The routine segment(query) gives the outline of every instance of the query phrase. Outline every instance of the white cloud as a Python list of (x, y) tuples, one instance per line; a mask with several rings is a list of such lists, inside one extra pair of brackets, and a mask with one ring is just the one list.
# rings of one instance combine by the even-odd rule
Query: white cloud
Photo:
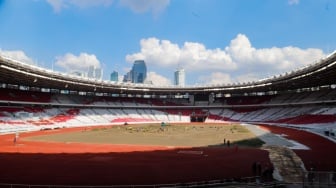
[(161, 12), (169, 5), (170, 1), (171, 0), (121, 0), (119, 1), (121, 5), (129, 8), (133, 11), (137, 13), (143, 13), (149, 11), (154, 12), (152, 13), (157, 14)]
[(148, 71), (146, 80), (149, 81), (150, 81), (154, 84), (152, 85), (161, 86), (165, 86), (172, 85), (171, 80), (170, 80), (167, 78), (154, 72), (149, 72)]
[(53, 8), (55, 12), (60, 12), (62, 8), (65, 8), (66, 6), (63, 1), (64, 0), (47, 0), (47, 1)]
[(246, 73), (248, 74), (244, 74), (238, 75), (234, 78), (233, 83), (245, 83), (259, 80), (260, 79), (260, 75), (258, 75), (255, 73)]
[(288, 0), (288, 4), (291, 5), (295, 5), (299, 4), (300, 0)]
[[(279, 48), (280, 47), (262, 48), (258, 49), (253, 46), (247, 36), (243, 34), (238, 34), (235, 38), (231, 40), (230, 44), (222, 49), (218, 48), (214, 49), (209, 49), (204, 45), (200, 43), (190, 42), (186, 42), (180, 46), (168, 40), (160, 40), (156, 38), (149, 38), (140, 40), (140, 52), (126, 55), (126, 62), (132, 62), (138, 59), (143, 59), (149, 67), (156, 67), (173, 69), (179, 66), (183, 67), (187, 72), (196, 72), (200, 74), (205, 71), (210, 72), (216, 71), (217, 73), (201, 77), (199, 77), (200, 80), (207, 80), (211, 83), (215, 83), (220, 82), (218, 77), (222, 77), (226, 74), (232, 75), (221, 81), (222, 83), (228, 80), (242, 82), (243, 78), (248, 79), (261, 79), (268, 75), (273, 75), (305, 66), (325, 56), (322, 50), (313, 48), (303, 49), (296, 47), (290, 46)], [(222, 72), (222, 75), (217, 72)]]
[(72, 6), (74, 6), (82, 8), (86, 8), (96, 6), (108, 6), (112, 4), (113, 2), (113, 0), (46, 0), (53, 8), (55, 12), (59, 12), (63, 9)]
[(200, 85), (219, 85), (223, 84), (240, 83), (246, 83), (255, 81), (260, 80), (260, 75), (259, 75), (255, 73), (240, 74), (238, 75), (234, 74), (234, 75), (227, 73), (217, 72), (213, 72), (213, 73), (205, 75), (206, 76), (202, 75), (198, 77), (198, 81)]
[(63, 68), (67, 71), (80, 71), (87, 72), (89, 66), (94, 66), (98, 68), (100, 68), (101, 65), (99, 60), (97, 59), (95, 55), (92, 54), (82, 53), (81, 52), (79, 56), (74, 55), (70, 53), (68, 53), (63, 56), (56, 57), (56, 60), (55, 65), (59, 66), (59, 67)]
[(7, 57), (11, 59), (19, 61), (23, 63), (31, 64), (35, 64), (33, 60), (24, 53), (23, 51), (17, 50), (10, 51), (6, 50), (1, 50), (0, 48), (0, 55), (5, 56), (3, 57)]
[(160, 40), (156, 38), (149, 38), (147, 39), (142, 39), (140, 43), (141, 47), (141, 51), (139, 53), (131, 54), (126, 56), (126, 61), (132, 62), (138, 59), (144, 59), (149, 66), (154, 65), (161, 67), (168, 67), (175, 68), (179, 65), (189, 70), (207, 70), (211, 69), (216, 70), (216, 69), (225, 70), (232, 70), (236, 69), (236, 64), (233, 63), (230, 57), (226, 52), (219, 49), (207, 49), (203, 44), (190, 42), (185, 42), (181, 48), (176, 44), (174, 44), (167, 40)]
[[(170, 1), (171, 0), (119, 0), (119, 4), (132, 10), (133, 12), (140, 13), (148, 12), (149, 11), (155, 14), (155, 15), (161, 12), (169, 5)], [(71, 7), (72, 6), (82, 8), (86, 8), (98, 6), (104, 6), (106, 7), (111, 5), (115, 0), (46, 0), (46, 2), (50, 4), (53, 8), (55, 12), (60, 12), (62, 9)]]
[(310, 48), (306, 49), (302, 49), (295, 47), (290, 46), (281, 48), (276, 47), (259, 49), (254, 48), (247, 37), (242, 34), (238, 34), (236, 38), (231, 41), (230, 46), (226, 47), (225, 50), (230, 56), (240, 69), (245, 69), (256, 70), (267, 69), (272, 72), (286, 71), (309, 64), (325, 55), (322, 50)]
[(210, 84), (214, 85), (219, 84), (225, 84), (232, 83), (232, 80), (230, 74), (228, 74), (220, 72), (214, 72), (209, 75), (204, 76), (200, 76), (198, 79), (201, 85), (205, 85)]

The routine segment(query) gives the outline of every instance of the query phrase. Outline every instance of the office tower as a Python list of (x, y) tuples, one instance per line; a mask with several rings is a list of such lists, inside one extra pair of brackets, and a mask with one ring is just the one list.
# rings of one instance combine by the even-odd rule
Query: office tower
[(185, 73), (184, 69), (179, 69), (175, 71), (174, 74), (174, 81), (175, 85), (183, 87), (185, 86)]
[(92, 78), (94, 78), (94, 71), (95, 67), (93, 66), (89, 66), (88, 70), (87, 77)]
[(118, 72), (117, 71), (113, 71), (110, 76), (110, 81), (119, 81), (118, 76)]
[(90, 78), (94, 78), (100, 80), (102, 79), (103, 75), (103, 70), (100, 68), (93, 66), (89, 66), (88, 71), (87, 77), (88, 76)]
[(103, 76), (103, 70), (100, 68), (96, 68), (95, 71), (95, 75), (94, 75), (96, 79), (101, 80), (102, 80)]
[(147, 76), (147, 70), (146, 65), (144, 60), (136, 60), (133, 65), (132, 70), (130, 71), (132, 83), (144, 83), (145, 80)]
[(123, 77), (123, 82), (128, 82), (128, 83), (132, 82), (132, 78), (131, 74), (132, 76), (131, 71), (127, 72)]

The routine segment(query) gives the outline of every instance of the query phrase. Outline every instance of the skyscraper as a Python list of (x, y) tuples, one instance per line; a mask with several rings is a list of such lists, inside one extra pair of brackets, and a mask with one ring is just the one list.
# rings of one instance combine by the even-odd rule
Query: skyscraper
[(94, 74), (95, 70), (94, 72), (95, 67), (93, 66), (89, 66), (88, 68), (87, 77), (92, 78), (94, 78)]
[(130, 71), (126, 73), (123, 78), (123, 82), (131, 83), (132, 81), (132, 77), (131, 72), (133, 71)]
[(130, 70), (131, 75), (132, 83), (144, 83), (145, 80), (147, 76), (147, 70), (146, 65), (144, 60), (136, 60), (133, 65), (131, 72)]
[(94, 77), (99, 80), (102, 80), (103, 76), (103, 70), (100, 68), (95, 68), (94, 73), (95, 74)]
[(118, 76), (118, 72), (117, 71), (113, 71), (110, 76), (110, 81), (119, 81)]
[(184, 69), (181, 68), (177, 69), (174, 73), (174, 81), (175, 85), (183, 87), (185, 86), (185, 73)]
[(90, 78), (94, 78), (100, 80), (102, 79), (103, 75), (103, 70), (100, 68), (93, 66), (89, 66), (87, 76)]

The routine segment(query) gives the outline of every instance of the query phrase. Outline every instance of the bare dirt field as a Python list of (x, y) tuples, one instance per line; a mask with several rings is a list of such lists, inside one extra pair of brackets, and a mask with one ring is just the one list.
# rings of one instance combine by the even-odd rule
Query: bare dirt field
[[(54, 142), (71, 143), (89, 143), (102, 144), (135, 145), (158, 146), (204, 147), (207, 146), (223, 146), (225, 141), (227, 147), (227, 142), (229, 141), (231, 145), (238, 144), (239, 146), (243, 146), (243, 141), (248, 140), (257, 139), (254, 134), (249, 131), (245, 128), (237, 124), (229, 125), (212, 124), (202, 125), (182, 125), (184, 124), (166, 125), (162, 126), (158, 124), (143, 125), (124, 125), (107, 127), (85, 128), (79, 131), (64, 133), (59, 133), (29, 137), (25, 138), (25, 140), (32, 141)], [(244, 145), (247, 146), (248, 142)]]

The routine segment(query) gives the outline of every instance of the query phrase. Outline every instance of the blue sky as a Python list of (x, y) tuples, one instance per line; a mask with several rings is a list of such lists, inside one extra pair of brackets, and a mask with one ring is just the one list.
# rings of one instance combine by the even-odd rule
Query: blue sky
[(173, 83), (173, 73), (179, 65), (186, 70), (186, 85), (231, 83), (252, 81), (279, 74), (308, 65), (336, 50), (336, 27), (334, 23), (336, 19), (336, 1), (332, 0), (0, 0), (0, 53), (25, 62), (62, 72), (70, 72), (75, 70), (86, 71), (89, 65), (101, 66), (104, 70), (104, 79), (109, 79), (109, 74), (116, 69), (121, 76), (131, 68), (133, 60), (143, 59), (147, 62), (148, 77), (155, 85), (165, 85)]

